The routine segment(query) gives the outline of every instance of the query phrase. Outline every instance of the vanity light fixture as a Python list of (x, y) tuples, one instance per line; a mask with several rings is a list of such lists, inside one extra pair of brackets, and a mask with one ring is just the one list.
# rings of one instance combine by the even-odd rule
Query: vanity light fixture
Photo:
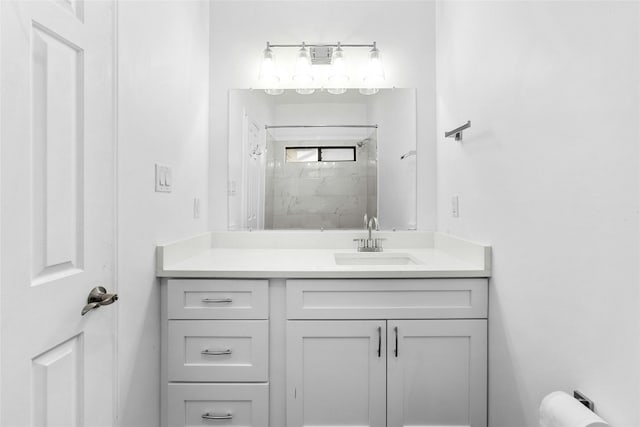
[(346, 84), (349, 80), (349, 76), (347, 74), (343, 50), (339, 41), (336, 48), (333, 53), (331, 61), (331, 72), (328, 78), (331, 87), (326, 90), (330, 93), (338, 95), (346, 92)]
[[(278, 95), (284, 92), (284, 87), (291, 85), (281, 85), (273, 52), (273, 48), (298, 48), (295, 64), (295, 71), (292, 78), (296, 92), (304, 95), (314, 93), (317, 87), (325, 86), (328, 93), (335, 94), (341, 94), (346, 92), (350, 78), (343, 48), (370, 48), (368, 62), (362, 77), (363, 86), (359, 88), (360, 94), (369, 95), (378, 93), (380, 85), (385, 81), (385, 76), (380, 58), (380, 53), (375, 41), (371, 44), (343, 44), (339, 42), (335, 44), (288, 44), (271, 44), (267, 41), (267, 47), (264, 51), (259, 77), (259, 81), (266, 86), (265, 92), (272, 95)], [(314, 83), (314, 66), (326, 65), (331, 67), (326, 74), (326, 85)]]
[(263, 53), (263, 59), (260, 71), (259, 79), (269, 85), (271, 87), (265, 90), (266, 93), (272, 95), (281, 95), (285, 90), (279, 87), (280, 78), (276, 67), (274, 55), (268, 43), (267, 46)]
[(311, 94), (316, 90), (307, 86), (313, 82), (312, 65), (308, 50), (304, 42), (298, 52), (297, 56), (295, 72), (292, 79), (301, 87), (295, 90), (297, 93), (305, 95)]
[(379, 92), (379, 89), (374, 87), (365, 88), (367, 87), (363, 88), (359, 88), (359, 90), (360, 94), (365, 95), (373, 95)]
[(285, 91), (278, 87), (281, 78), (278, 75), (273, 52), (268, 42), (266, 48), (263, 52), (263, 58), (260, 70), (259, 80), (272, 87), (265, 89), (265, 92), (271, 95), (280, 95)]
[(369, 53), (369, 60), (367, 64), (363, 78), (363, 80), (366, 86), (359, 89), (360, 93), (364, 95), (371, 95), (376, 94), (379, 90), (379, 86), (385, 79), (384, 72), (380, 58), (380, 53), (374, 41), (371, 51)]
[(265, 92), (270, 95), (280, 95), (284, 93), (284, 89), (282, 88), (274, 87), (276, 88), (271, 88), (265, 89)]

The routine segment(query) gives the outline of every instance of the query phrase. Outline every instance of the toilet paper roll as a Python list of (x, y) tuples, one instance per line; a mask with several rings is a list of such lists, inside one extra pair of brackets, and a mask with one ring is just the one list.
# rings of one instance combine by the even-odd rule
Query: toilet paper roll
[(540, 415), (540, 427), (607, 427), (610, 425), (573, 397), (562, 391), (556, 391), (549, 394), (543, 399), (539, 409)]

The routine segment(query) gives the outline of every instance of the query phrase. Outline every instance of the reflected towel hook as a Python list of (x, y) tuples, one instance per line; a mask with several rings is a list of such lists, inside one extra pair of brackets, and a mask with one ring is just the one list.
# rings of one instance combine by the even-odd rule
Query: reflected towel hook
[(462, 141), (462, 131), (471, 127), (471, 121), (466, 121), (468, 122), (459, 127), (447, 132), (445, 132), (445, 138), (454, 137), (455, 141)]
[(417, 153), (416, 150), (410, 150), (401, 156), (400, 159), (403, 160), (408, 157), (412, 156), (416, 156)]
[(252, 147), (249, 153), (249, 157), (254, 160), (259, 159), (257, 158), (263, 154), (263, 152), (259, 144), (257, 144), (253, 147)]

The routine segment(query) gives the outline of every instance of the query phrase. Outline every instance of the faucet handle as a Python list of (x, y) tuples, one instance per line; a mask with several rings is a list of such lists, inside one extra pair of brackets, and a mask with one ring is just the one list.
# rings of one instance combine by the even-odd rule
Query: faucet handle
[(369, 222), (367, 213), (365, 213), (364, 216), (364, 229), (366, 230), (368, 227)]

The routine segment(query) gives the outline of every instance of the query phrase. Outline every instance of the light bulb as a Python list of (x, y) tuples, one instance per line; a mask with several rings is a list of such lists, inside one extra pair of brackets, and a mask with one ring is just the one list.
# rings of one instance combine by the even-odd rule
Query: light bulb
[(379, 92), (379, 85), (385, 80), (385, 76), (380, 57), (380, 53), (376, 46), (375, 41), (369, 55), (369, 60), (364, 72), (363, 80), (365, 87), (359, 89), (359, 92), (364, 95), (373, 95)]
[(379, 84), (385, 80), (385, 76), (380, 57), (380, 53), (376, 46), (374, 41), (374, 45), (369, 55), (369, 62), (368, 62), (363, 80), (369, 85)]
[(258, 80), (268, 85), (275, 85), (279, 83), (280, 79), (278, 75), (273, 52), (270, 47), (269, 43), (267, 41), (267, 48), (263, 52), (263, 58), (258, 79)]
[(338, 95), (346, 92), (346, 85), (349, 79), (346, 68), (343, 51), (339, 42), (338, 41), (337, 48), (333, 51), (331, 70), (328, 80), (332, 87), (327, 89), (328, 93)]
[(309, 84), (313, 81), (312, 70), (312, 66), (308, 50), (303, 41), (301, 49), (298, 52), (296, 64), (296, 70), (293, 76), (293, 80), (297, 83), (303, 85)]

